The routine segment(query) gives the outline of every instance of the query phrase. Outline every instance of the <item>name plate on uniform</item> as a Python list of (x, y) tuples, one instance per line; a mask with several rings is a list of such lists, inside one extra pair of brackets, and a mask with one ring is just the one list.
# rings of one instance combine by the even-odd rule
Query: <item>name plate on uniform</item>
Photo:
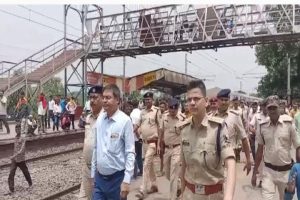
[(204, 195), (205, 193), (205, 186), (203, 185), (195, 185), (195, 193), (198, 194)]

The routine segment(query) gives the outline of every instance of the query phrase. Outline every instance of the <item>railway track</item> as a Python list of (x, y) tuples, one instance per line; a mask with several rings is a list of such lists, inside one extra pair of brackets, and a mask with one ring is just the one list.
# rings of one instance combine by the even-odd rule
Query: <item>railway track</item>
[(80, 183), (75, 185), (74, 185), (64, 189), (55, 193), (49, 195), (45, 197), (43, 197), (39, 200), (53, 200), (68, 194), (75, 191), (80, 189)]
[[(27, 142), (26, 143), (26, 151), (29, 152), (34, 152), (36, 151), (54, 147), (58, 147), (67, 145), (75, 143), (83, 143), (84, 139), (84, 130), (78, 130), (76, 131), (72, 131), (61, 133), (63, 132), (50, 133), (48, 134), (35, 136), (26, 138)], [(6, 140), (1, 140), (0, 143), (0, 159), (6, 158), (10, 157), (13, 153), (14, 143), (14, 139), (8, 139)]]
[[(27, 159), (26, 162), (32, 162), (45, 159), (64, 154), (72, 153), (73, 152), (82, 151), (83, 147), (80, 147), (76, 148), (68, 150), (58, 152), (45, 155), (44, 155), (37, 157)], [(6, 163), (4, 164), (0, 164), (0, 169), (1, 169), (5, 168), (10, 167), (11, 163)]]

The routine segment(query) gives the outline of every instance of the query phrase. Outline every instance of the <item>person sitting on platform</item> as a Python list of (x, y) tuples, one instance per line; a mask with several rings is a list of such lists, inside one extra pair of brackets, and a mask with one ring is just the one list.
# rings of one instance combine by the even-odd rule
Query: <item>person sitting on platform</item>
[(85, 112), (82, 112), (82, 115), (80, 117), (78, 127), (83, 129), (84, 128), (85, 128), (86, 121)]
[(28, 126), (28, 135), (35, 136), (34, 131), (35, 131), (37, 127), (37, 123), (35, 119), (34, 119), (32, 115), (29, 115), (27, 122)]

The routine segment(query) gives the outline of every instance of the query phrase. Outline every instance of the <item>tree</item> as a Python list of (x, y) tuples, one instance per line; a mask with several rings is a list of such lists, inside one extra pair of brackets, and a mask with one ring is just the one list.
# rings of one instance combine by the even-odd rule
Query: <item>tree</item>
[(257, 63), (266, 67), (268, 73), (263, 77), (259, 83), (258, 90), (259, 95), (265, 97), (276, 94), (282, 98), (286, 98), (287, 94), (287, 64), (288, 66), (287, 54), (292, 57), (291, 68), (291, 84), (292, 96), (296, 97), (299, 90), (300, 85), (300, 77), (299, 79), (300, 71), (300, 43), (292, 43), (294, 44), (287, 43), (282, 44), (274, 44), (262, 45), (256, 46), (255, 50), (256, 50)]
[(43, 92), (46, 96), (47, 97), (51, 96), (62, 95), (64, 92), (64, 87), (62, 83), (60, 78), (55, 77), (51, 79), (42, 86), (43, 90)]

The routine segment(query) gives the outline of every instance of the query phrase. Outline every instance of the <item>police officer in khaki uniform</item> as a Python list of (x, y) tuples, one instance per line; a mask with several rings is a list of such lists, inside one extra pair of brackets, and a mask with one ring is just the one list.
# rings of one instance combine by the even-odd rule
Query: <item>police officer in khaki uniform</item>
[(92, 113), (87, 116), (86, 120), (85, 131), (85, 135), (83, 151), (83, 156), (82, 175), (82, 179), (79, 196), (78, 199), (83, 200), (88, 200), (92, 199), (93, 179), (89, 178), (91, 177), (91, 164), (93, 149), (95, 142), (95, 135), (93, 129), (94, 125), (97, 120), (97, 118), (102, 109), (102, 87), (100, 86), (93, 86), (95, 87), (91, 87), (88, 93), (90, 100), (90, 105), (92, 109)]
[(300, 141), (293, 123), (293, 119), (287, 115), (280, 115), (279, 102), (278, 96), (270, 96), (267, 100), (267, 110), (270, 120), (260, 123), (258, 134), (256, 137), (258, 144), (258, 148), (256, 154), (255, 165), (251, 182), (254, 187), (256, 184), (256, 176), (260, 163), (264, 158), (265, 167), (263, 172), (262, 187), (262, 200), (270, 200), (275, 198), (276, 191), (277, 189), (281, 200), (285, 199), (284, 198), (284, 191), (287, 184), (289, 172), (293, 164), (292, 160), (291, 151), (292, 144), (296, 150), (300, 147)]
[[(235, 166), (235, 156), (228, 135), (228, 126), (224, 120), (224, 119), (217, 117), (209, 117), (206, 112), (206, 106), (208, 105), (208, 101), (206, 97), (206, 88), (203, 82), (201, 80), (190, 82), (188, 86), (187, 99), (192, 117), (186, 120), (181, 124), (178, 127), (181, 132), (182, 142), (181, 141), (182, 155), (182, 171), (181, 175), (183, 196), (183, 200), (232, 200), (235, 186), (235, 175), (236, 171)], [(223, 165), (224, 161), (227, 171), (227, 177), (225, 187), (223, 187), (224, 181), (224, 169)]]
[(229, 135), (229, 137), (235, 152), (237, 161), (239, 161), (240, 157), (239, 158), (240, 139), (242, 142), (242, 146), (244, 150), (246, 158), (246, 164), (244, 168), (245, 171), (247, 168), (247, 175), (250, 173), (251, 169), (250, 150), (248, 138), (244, 128), (242, 122), (240, 115), (236, 111), (232, 110), (229, 109), (230, 99), (230, 94), (231, 90), (229, 89), (223, 89), (217, 94), (218, 104), (218, 111), (216, 112), (212, 115), (210, 116), (219, 117), (223, 119), (224, 119), (228, 127)]
[[(180, 122), (184, 121), (184, 117), (182, 113), (178, 112), (179, 104), (178, 100), (174, 98), (169, 100), (168, 104), (169, 112), (163, 115), (162, 122), (160, 126), (160, 132), (159, 143), (164, 142), (165, 147), (164, 162), (164, 170), (166, 178), (170, 181), (170, 200), (176, 200), (177, 196), (177, 191), (179, 190), (178, 183), (179, 176), (180, 170), (180, 147), (181, 139), (179, 130), (176, 129), (176, 125)], [(160, 152), (160, 147), (157, 151)]]
[[(265, 122), (269, 120), (269, 116), (268, 115), (266, 106), (267, 102), (266, 99), (261, 102), (260, 103), (260, 111), (254, 115), (250, 123), (249, 124), (249, 130), (257, 136), (259, 134), (258, 130), (259, 130), (260, 123), (261, 123)], [(262, 181), (264, 164), (262, 161), (258, 169), (259, 175), (259, 183), (258, 187), (262, 188)], [(255, 144), (256, 147), (259, 145)]]
[(216, 97), (213, 97), (209, 99), (210, 111), (209, 109), (208, 115), (210, 115), (216, 113), (218, 109), (218, 102), (217, 104), (218, 101)]
[[(159, 125), (160, 127), (163, 119), (163, 116), (168, 113), (168, 105), (166, 101), (162, 100), (159, 103), (159, 108), (158, 115)], [(162, 143), (159, 143), (160, 150), (159, 154), (160, 158), (160, 170), (158, 174), (158, 176), (163, 176), (164, 156), (165, 149), (164, 142), (160, 142)]]
[(158, 108), (153, 105), (153, 92), (147, 92), (144, 96), (145, 109), (142, 110), (141, 115), (141, 119), (139, 125), (140, 134), (143, 141), (143, 156), (144, 160), (143, 171), (143, 181), (139, 192), (135, 195), (139, 199), (143, 199), (147, 193), (153, 193), (158, 191), (156, 183), (156, 177), (154, 169), (153, 162), (154, 157), (157, 152), (158, 138), (159, 127), (158, 114)]

